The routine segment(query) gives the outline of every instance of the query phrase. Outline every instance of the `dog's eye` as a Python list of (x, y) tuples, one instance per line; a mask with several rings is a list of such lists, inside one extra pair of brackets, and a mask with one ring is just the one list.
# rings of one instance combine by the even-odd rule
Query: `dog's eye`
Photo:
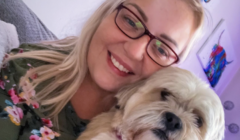
[(164, 90), (162, 91), (161, 92), (161, 97), (163, 101), (166, 101), (167, 100), (167, 96), (171, 95), (170, 94), (168, 91)]
[(197, 117), (196, 119), (196, 123), (198, 128), (202, 127), (203, 123), (203, 121), (201, 117)]
[(119, 110), (120, 108), (120, 106), (119, 105), (115, 105), (115, 108)]

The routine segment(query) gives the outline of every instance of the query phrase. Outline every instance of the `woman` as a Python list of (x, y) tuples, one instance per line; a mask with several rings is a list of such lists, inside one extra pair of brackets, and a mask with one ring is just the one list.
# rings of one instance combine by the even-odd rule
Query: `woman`
[[(117, 103), (114, 97), (117, 91), (124, 86), (146, 78), (162, 68), (175, 65), (184, 60), (192, 46), (192, 42), (196, 39), (203, 22), (203, 9), (199, 0), (125, 0), (106, 0), (102, 5), (92, 16), (88, 21), (82, 31), (80, 37), (71, 37), (63, 40), (35, 45), (24, 44), (18, 49), (13, 50), (11, 54), (6, 56), (5, 64), (1, 72), (0, 105), (2, 109), (0, 122), (0, 126), (6, 126), (6, 130), (1, 128), (0, 132), (0, 136), (2, 140), (50, 139), (69, 140), (76, 139), (80, 132), (82, 132), (87, 122), (97, 115), (110, 109)], [(49, 128), (56, 128), (60, 134), (54, 132)], [(53, 119), (55, 125), (53, 127), (51, 122), (48, 118)]]

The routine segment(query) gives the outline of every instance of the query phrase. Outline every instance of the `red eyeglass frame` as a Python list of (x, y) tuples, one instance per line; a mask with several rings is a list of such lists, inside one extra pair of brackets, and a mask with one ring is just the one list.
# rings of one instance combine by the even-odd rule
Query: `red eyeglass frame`
[[(179, 62), (180, 58), (179, 60), (179, 57), (173, 49), (164, 41), (150, 33), (150, 32), (142, 20), (133, 12), (128, 8), (121, 3), (116, 9), (118, 10), (118, 11), (115, 18), (115, 23), (116, 25), (119, 29), (123, 33), (128, 37), (132, 39), (136, 39), (140, 38), (145, 35), (148, 35), (150, 38), (149, 42), (148, 42), (146, 47), (146, 51), (149, 57), (157, 64), (162, 67), (168, 67), (174, 64)], [(119, 13), (122, 8), (123, 10), (123, 8), (127, 10), (133, 14), (142, 24), (144, 26), (145, 32), (141, 35), (138, 37), (136, 37), (134, 38), (125, 33), (119, 26), (117, 23), (117, 18)], [(175, 55), (177, 59), (172, 63), (168, 65), (165, 66), (160, 64), (153, 59), (149, 54), (147, 50), (149, 45), (153, 39), (155, 39), (159, 40), (167, 46)]]

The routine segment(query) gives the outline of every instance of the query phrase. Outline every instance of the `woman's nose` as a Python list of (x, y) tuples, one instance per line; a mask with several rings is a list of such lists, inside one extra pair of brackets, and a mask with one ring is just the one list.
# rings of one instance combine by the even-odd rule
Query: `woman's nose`
[(141, 61), (143, 58), (146, 52), (146, 48), (148, 44), (149, 40), (150, 42), (150, 37), (146, 35), (143, 36), (137, 39), (133, 39), (127, 42), (124, 46), (124, 48), (129, 56), (129, 57), (138, 61)]

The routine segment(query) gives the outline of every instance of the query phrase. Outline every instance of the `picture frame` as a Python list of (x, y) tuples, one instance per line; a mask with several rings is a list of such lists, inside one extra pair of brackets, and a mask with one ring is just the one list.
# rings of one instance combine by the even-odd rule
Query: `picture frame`
[(230, 36), (228, 32), (227, 26), (223, 19), (220, 20), (220, 21), (207, 39), (197, 53), (197, 56), (200, 63), (202, 67), (202, 69), (206, 76), (212, 88), (216, 91), (218, 95), (221, 95), (224, 90), (233, 77), (237, 71), (238, 70), (237, 59), (232, 42)]

